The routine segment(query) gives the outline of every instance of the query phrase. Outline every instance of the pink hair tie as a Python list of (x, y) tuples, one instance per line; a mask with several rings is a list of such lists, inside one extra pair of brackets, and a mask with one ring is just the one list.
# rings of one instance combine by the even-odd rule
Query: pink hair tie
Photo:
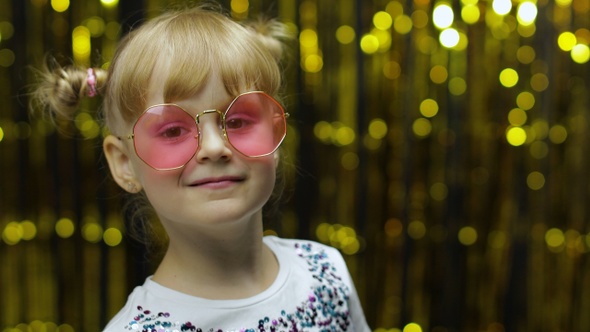
[(88, 86), (88, 90), (87, 94), (89, 97), (93, 97), (97, 95), (96, 84), (96, 78), (95, 73), (93, 68), (88, 68), (87, 73), (87, 77), (86, 81)]

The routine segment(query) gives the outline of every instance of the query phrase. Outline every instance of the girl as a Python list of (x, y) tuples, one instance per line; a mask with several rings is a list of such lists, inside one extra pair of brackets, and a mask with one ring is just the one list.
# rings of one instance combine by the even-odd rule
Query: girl
[(280, 154), (278, 149), (286, 133), (286, 114), (275, 98), (281, 85), (280, 61), (283, 26), (276, 22), (259, 22), (255, 28), (240, 25), (219, 12), (200, 7), (166, 13), (128, 34), (117, 51), (107, 73), (99, 69), (61, 68), (45, 75), (36, 97), (58, 115), (71, 116), (81, 96), (103, 94), (105, 122), (111, 134), (104, 139), (103, 148), (114, 180), (126, 191), (145, 195), (167, 233), (169, 241), (164, 257), (153, 275), (131, 293), (126, 304), (104, 329), (109, 332), (136, 331), (369, 331), (353, 284), (342, 256), (335, 249), (310, 241), (281, 239), (273, 236), (263, 237), (262, 209), (273, 193)]

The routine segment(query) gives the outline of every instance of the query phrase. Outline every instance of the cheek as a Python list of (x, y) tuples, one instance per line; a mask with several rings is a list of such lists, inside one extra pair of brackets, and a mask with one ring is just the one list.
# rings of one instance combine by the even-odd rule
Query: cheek
[(178, 186), (178, 171), (157, 171), (145, 166), (150, 169), (143, 168), (140, 180), (143, 187), (143, 190), (150, 204), (158, 213), (162, 212), (166, 213), (169, 209), (174, 210), (178, 209), (177, 203), (180, 203), (182, 200), (179, 195), (181, 192)]
[(159, 197), (161, 192), (167, 192), (163, 195), (170, 195), (170, 190), (177, 189), (178, 179), (182, 170), (160, 171), (155, 170), (142, 161), (138, 159), (135, 167), (138, 181), (141, 183), (145, 192), (148, 197), (153, 196)]
[(274, 158), (269, 158), (269, 161), (260, 164), (259, 169), (260, 177), (265, 189), (270, 193), (274, 188), (275, 183), (277, 175), (276, 176), (277, 168), (277, 164)]

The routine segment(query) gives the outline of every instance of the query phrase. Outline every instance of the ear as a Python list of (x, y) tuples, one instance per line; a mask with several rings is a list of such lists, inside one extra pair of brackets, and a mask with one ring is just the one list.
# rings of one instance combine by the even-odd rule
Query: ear
[(103, 142), (103, 149), (112, 175), (116, 183), (122, 188), (131, 193), (136, 193), (141, 190), (141, 186), (139, 182), (136, 178), (129, 153), (122, 140), (112, 135), (108, 135)]

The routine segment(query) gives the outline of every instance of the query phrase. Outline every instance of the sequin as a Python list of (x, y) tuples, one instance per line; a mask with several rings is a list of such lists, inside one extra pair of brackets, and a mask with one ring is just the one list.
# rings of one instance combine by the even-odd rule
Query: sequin
[[(332, 263), (328, 260), (328, 256), (324, 250), (316, 250), (311, 243), (295, 243), (294, 248), (296, 255), (304, 259), (313, 278), (318, 281), (317, 285), (313, 286), (305, 299), (293, 305), (293, 310), (282, 309), (277, 313), (277, 317), (273, 318), (266, 316), (258, 320), (257, 327), (244, 327), (237, 330), (224, 330), (217, 328), (207, 328), (206, 332), (293, 332), (306, 331), (314, 327), (323, 332), (342, 331), (348, 331), (351, 322), (348, 304), (350, 289), (342, 280)], [(130, 331), (163, 332), (203, 332), (203, 328), (191, 322), (182, 322), (167, 320), (174, 315), (168, 312), (154, 313), (138, 304), (136, 314), (125, 328)]]

